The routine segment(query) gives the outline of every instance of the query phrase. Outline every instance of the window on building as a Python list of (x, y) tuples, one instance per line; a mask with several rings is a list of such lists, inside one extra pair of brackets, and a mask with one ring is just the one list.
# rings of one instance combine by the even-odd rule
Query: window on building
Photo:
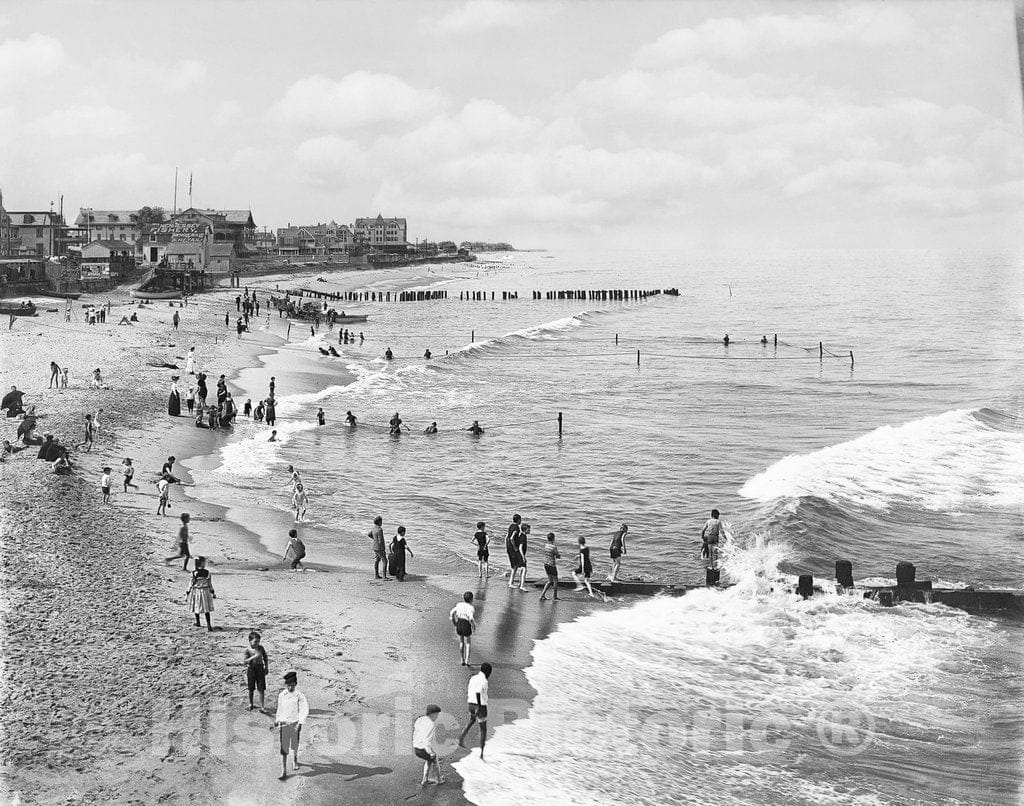
[(44, 228), (42, 227), (37, 227), (36, 230), (36, 238), (43, 238), (44, 236)]

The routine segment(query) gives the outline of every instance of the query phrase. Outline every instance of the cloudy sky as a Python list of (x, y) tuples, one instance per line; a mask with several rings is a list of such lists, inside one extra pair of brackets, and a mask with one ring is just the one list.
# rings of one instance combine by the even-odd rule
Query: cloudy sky
[(1018, 239), (1024, 199), (1024, 141), (1012, 0), (841, 3), (728, 2), (340, 2), (66, 3), (9, 0), (0, 4), (0, 183), (8, 209), (44, 209), (63, 192), (66, 210), (172, 205), (174, 168), (180, 166), (179, 205), (187, 204), (188, 173), (193, 173), (196, 206), (252, 208), (258, 225), (272, 227), (382, 213), (410, 218), (410, 238), (509, 239), (521, 246), (809, 247), (970, 246)]

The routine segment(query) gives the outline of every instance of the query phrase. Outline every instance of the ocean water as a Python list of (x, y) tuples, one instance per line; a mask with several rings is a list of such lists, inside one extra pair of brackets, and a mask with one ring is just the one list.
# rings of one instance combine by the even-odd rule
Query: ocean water
[[(563, 545), (585, 535), (595, 548), (595, 576), (607, 572), (607, 538), (621, 521), (631, 525), (626, 577), (695, 582), (704, 576), (697, 556), (700, 527), (713, 506), (721, 510), (735, 537), (725, 567), (737, 587), (611, 609), (564, 626), (536, 648), (529, 678), (539, 693), (530, 717), (495, 731), (486, 766), (471, 757), (459, 764), (469, 798), (480, 804), (536, 803), (1019, 803), (1024, 775), (1024, 679), (1020, 624), (923, 606), (885, 610), (841, 596), (797, 603), (773, 582), (803, 571), (830, 578), (836, 558), (850, 559), (856, 578), (892, 578), (897, 560), (913, 561), (920, 577), (980, 586), (1024, 588), (1024, 422), (1021, 418), (1023, 260), (1016, 255), (865, 252), (686, 255), (607, 252), (498, 255), (423, 284), (450, 289), (447, 303), (352, 305), (369, 315), (365, 343), (332, 360), (314, 349), (337, 339), (331, 332), (291, 343), (277, 360), (280, 444), (267, 443), (264, 429), (243, 425), (201, 482), (235, 504), (287, 510), (283, 467), (297, 464), (311, 491), (311, 528), (322, 551), (362, 557), (369, 520), (382, 513), (388, 530), (403, 522), (415, 550), (468, 570), (474, 524), (485, 519), (498, 537), (514, 511), (533, 525), (533, 535), (555, 531)], [(534, 288), (672, 288), (682, 295), (625, 303), (529, 300)], [(497, 302), (458, 302), (461, 290), (497, 291)], [(385, 424), (396, 410), (411, 430), (399, 438), (388, 437)], [(254, 369), (239, 382), (261, 392), (270, 371)], [(341, 425), (347, 409), (364, 425), (351, 431)], [(479, 439), (464, 431), (474, 419), (487, 430)], [(312, 424), (318, 406), (327, 413), (327, 429)], [(518, 290), (519, 301), (501, 302), (502, 290)], [(433, 420), (440, 434), (419, 433)]]

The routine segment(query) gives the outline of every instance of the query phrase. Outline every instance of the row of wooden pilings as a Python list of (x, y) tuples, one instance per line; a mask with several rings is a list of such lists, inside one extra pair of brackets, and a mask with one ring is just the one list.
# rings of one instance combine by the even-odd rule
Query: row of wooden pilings
[[(413, 302), (447, 300), (450, 296), (448, 290), (386, 291), (323, 292), (310, 289), (294, 289), (285, 292), (290, 295), (337, 301), (364, 302)], [(531, 292), (533, 300), (565, 300), (618, 301), (641, 300), (658, 295), (679, 296), (679, 290), (674, 288), (661, 290), (622, 289), (535, 291)], [(459, 301), (497, 301), (499, 292), (501, 301), (519, 300), (519, 291), (459, 291)]]

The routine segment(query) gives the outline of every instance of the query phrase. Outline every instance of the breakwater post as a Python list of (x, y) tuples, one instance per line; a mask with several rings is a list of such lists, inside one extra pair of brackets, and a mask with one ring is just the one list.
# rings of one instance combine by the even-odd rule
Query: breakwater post
[(823, 342), (819, 342), (819, 357), (820, 361), (823, 361)]
[(558, 426), (558, 434), (560, 438), (562, 437), (563, 425), (563, 416), (562, 412), (558, 412), (557, 420)]
[(851, 350), (849, 354), (850, 358), (851, 368), (852, 370), (854, 367), (854, 354), (852, 350)]
[(639, 348), (637, 351), (637, 366), (640, 367), (641, 363), (641, 352)]
[(618, 346), (619, 342), (619, 337), (617, 333), (615, 335), (615, 345)]
[(852, 588), (854, 585), (852, 563), (847, 560), (837, 560), (835, 564), (835, 571), (837, 583), (844, 588)]

